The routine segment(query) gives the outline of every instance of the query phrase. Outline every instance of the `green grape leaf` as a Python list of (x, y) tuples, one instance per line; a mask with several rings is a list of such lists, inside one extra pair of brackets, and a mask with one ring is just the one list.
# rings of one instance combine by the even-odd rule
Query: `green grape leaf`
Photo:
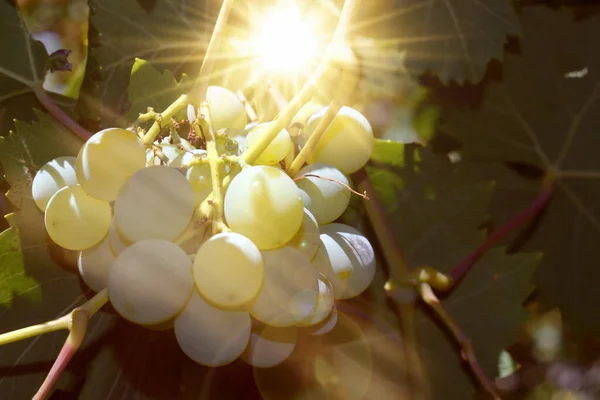
[(216, 16), (208, 13), (210, 2), (178, 2), (171, 0), (158, 0), (150, 7), (145, 8), (138, 2), (133, 1), (123, 2), (119, 0), (91, 0), (90, 5), (92, 10), (91, 23), (100, 33), (100, 46), (90, 49), (90, 53), (101, 69), (102, 78), (95, 93), (97, 100), (101, 102), (104, 125), (114, 125), (119, 116), (126, 114), (129, 107), (127, 93), (122, 89), (128, 86), (131, 71), (136, 58), (143, 58), (161, 71), (167, 67), (177, 75), (183, 72), (195, 75), (201, 62)]
[[(529, 7), (524, 10), (522, 18), (524, 30), (521, 55), (507, 55), (503, 83), (492, 83), (487, 89), (483, 105), (475, 110), (446, 109), (442, 131), (462, 141), (461, 156), (463, 160), (480, 164), (502, 161), (520, 165), (530, 165), (556, 177), (552, 200), (527, 244), (527, 248), (543, 250), (545, 258), (534, 279), (542, 300), (550, 305), (559, 307), (567, 322), (578, 332), (589, 331), (600, 333), (600, 310), (596, 305), (600, 300), (600, 294), (595, 283), (600, 277), (600, 271), (594, 258), (600, 238), (600, 171), (596, 150), (600, 145), (600, 137), (597, 133), (600, 113), (600, 54), (597, 50), (600, 36), (600, 17), (596, 15), (584, 20), (576, 20), (569, 10), (555, 11), (542, 7)], [(507, 200), (507, 204), (518, 204), (522, 207), (534, 199), (542, 182), (512, 177), (506, 184), (523, 187), (520, 191), (511, 189), (513, 196)], [(497, 176), (505, 181), (506, 172)]]
[(407, 69), (417, 74), (429, 71), (438, 76), (442, 82), (448, 83), (452, 80), (459, 82), (479, 82), (483, 76), (488, 62), (493, 59), (501, 59), (507, 35), (520, 35), (520, 27), (513, 4), (504, 0), (480, 1), (450, 0), (439, 0), (415, 2), (410, 0), (395, 0), (395, 12), (389, 19), (400, 46), (406, 51)]
[[(166, 70), (161, 74), (158, 70), (145, 60), (137, 59), (132, 69), (129, 87), (129, 102), (131, 106), (126, 118), (127, 122), (131, 123), (135, 121), (140, 113), (146, 113), (148, 107), (152, 107), (156, 112), (160, 112), (169, 106), (181, 95), (190, 91), (193, 82), (187, 75), (183, 75), (181, 81), (177, 82), (171, 71)], [(184, 109), (183, 112), (181, 116), (185, 116), (186, 113)]]
[(0, 306), (11, 307), (16, 294), (27, 297), (30, 301), (39, 303), (40, 299), (40, 291), (36, 290), (39, 286), (36, 280), (26, 274), (24, 267), (23, 254), (18, 229), (13, 213), (6, 216), (11, 226), (0, 234)]
[[(367, 173), (385, 212), (386, 219), (409, 266), (429, 265), (447, 273), (482, 243), (486, 234), (478, 228), (486, 219), (488, 206), (494, 187), (490, 182), (476, 179), (461, 167), (450, 163), (446, 157), (433, 155), (425, 148), (388, 141), (377, 140)], [(484, 371), (490, 376), (496, 376), (498, 358), (502, 350), (515, 341), (520, 325), (527, 315), (522, 303), (532, 290), (531, 277), (540, 260), (540, 253), (509, 254), (502, 248), (493, 248), (481, 258), (455, 290), (441, 299), (443, 305), (471, 340)], [(454, 340), (426, 309), (416, 317), (419, 344), (434, 399), (469, 398), (478, 388), (460, 356), (460, 350)], [(394, 276), (400, 274), (392, 264), (390, 271)]]
[(40, 43), (31, 39), (17, 9), (6, 1), (1, 1), (0, 6), (0, 15), (2, 19), (0, 26), (0, 54), (4, 54), (0, 61), (0, 87), (2, 91), (0, 95), (0, 134), (5, 134), (13, 124), (13, 118), (20, 118), (28, 121), (34, 117), (31, 107), (35, 105), (35, 97), (32, 93), (32, 86), (40, 83), (44, 75), (45, 64), (47, 56), (44, 46)]

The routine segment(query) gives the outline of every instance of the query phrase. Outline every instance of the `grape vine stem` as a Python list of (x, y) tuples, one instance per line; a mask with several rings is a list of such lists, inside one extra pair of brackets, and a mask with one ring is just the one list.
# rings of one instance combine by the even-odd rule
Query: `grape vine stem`
[[(219, 39), (222, 34), (227, 20), (234, 2), (234, 0), (223, 0), (203, 61), (200, 71), (195, 81), (194, 86), (190, 92), (181, 96), (164, 111), (161, 114), (162, 120), (169, 121), (180, 111), (185, 108), (189, 104), (199, 105), (205, 101), (209, 84), (210, 77), (214, 66), (216, 49)], [(161, 128), (159, 122), (154, 122), (151, 127), (145, 135), (143, 141), (145, 145), (150, 145), (155, 141), (160, 132)]]
[(33, 86), (33, 91), (37, 99), (52, 116), (63, 125), (77, 136), (84, 142), (88, 140), (93, 134), (81, 126), (64, 112), (52, 99), (45, 91), (40, 82), (40, 84)]
[(445, 325), (458, 343), (461, 348), (461, 354), (463, 359), (469, 364), (470, 368), (484, 389), (495, 399), (500, 399), (494, 385), (486, 375), (478, 361), (473, 347), (469, 339), (442, 305), (429, 284), (424, 283), (417, 286), (422, 299), (432, 310), (435, 314)]

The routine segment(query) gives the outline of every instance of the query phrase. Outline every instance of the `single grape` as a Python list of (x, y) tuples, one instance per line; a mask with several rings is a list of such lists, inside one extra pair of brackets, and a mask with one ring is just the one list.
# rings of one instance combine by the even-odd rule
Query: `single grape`
[(193, 271), (197, 289), (203, 297), (216, 306), (224, 308), (236, 308), (249, 302), (256, 296), (263, 284), (264, 274), (263, 260), (259, 249), (247, 238), (237, 233), (231, 232), (225, 232), (213, 236), (202, 245), (196, 254)]
[(63, 188), (56, 192), (50, 199), (47, 205), (44, 222), (49, 236), (57, 245), (70, 250), (82, 250), (93, 246), (100, 242), (106, 235), (109, 229), (111, 221), (111, 212), (109, 203), (90, 196), (78, 185), (72, 185)]
[[(292, 148), (292, 141), (286, 129), (282, 129), (261, 154), (254, 163), (264, 165), (271, 165), (279, 162), (285, 158)], [(258, 143), (263, 137), (265, 132), (272, 123), (263, 123), (251, 129), (247, 135), (245, 145), (246, 149), (250, 149)]]
[(32, 196), (35, 203), (40, 210), (44, 212), (50, 198), (59, 190), (64, 187), (78, 184), (75, 169), (76, 157), (58, 157), (43, 165), (36, 174), (32, 183)]
[(334, 289), (336, 299), (348, 299), (359, 295), (370, 285), (375, 273), (376, 263), (373, 249), (367, 238), (354, 228), (344, 224), (332, 223), (321, 227), (321, 244), (315, 257), (312, 261), (315, 266), (331, 283)]
[(268, 368), (276, 366), (286, 360), (292, 353), (296, 345), (297, 339), (297, 327), (278, 328), (256, 324), (252, 329), (248, 345), (241, 357), (245, 362), (254, 367), (261, 368)]
[(113, 253), (117, 256), (127, 247), (132, 244), (132, 243), (123, 238), (121, 233), (119, 233), (115, 223), (114, 219), (113, 217), (109, 230), (108, 237), (108, 241), (111, 249)]
[(320, 235), (318, 223), (314, 216), (310, 212), (307, 208), (304, 208), (304, 214), (302, 224), (299, 230), (296, 234), (286, 245), (296, 248), (305, 254), (309, 259), (313, 259), (320, 245)]
[(111, 128), (97, 132), (82, 147), (77, 157), (76, 168), (77, 179), (82, 188), (89, 194), (101, 200), (112, 201), (116, 199), (117, 193), (130, 176), (146, 166), (146, 155), (143, 143), (136, 134), (127, 130), (118, 128)]
[(308, 318), (298, 321), (298, 326), (311, 326), (319, 324), (327, 318), (332, 311), (335, 304), (335, 299), (333, 287), (324, 275), (319, 274), (318, 282), (319, 286), (319, 291), (318, 300), (315, 308)]
[(318, 301), (319, 295), (318, 273), (306, 255), (294, 248), (286, 246), (277, 249), (262, 252), (265, 273), (263, 285), (256, 300), (250, 309), (251, 315), (263, 323), (273, 326), (290, 326), (309, 317), (314, 311)]
[(89, 288), (96, 292), (103, 290), (107, 285), (109, 273), (116, 258), (110, 247), (108, 237), (108, 235), (98, 244), (90, 248), (80, 251), (78, 255), (78, 267), (81, 278)]
[(117, 229), (126, 241), (135, 242), (146, 239), (162, 239), (171, 241), (175, 239), (185, 230), (191, 219), (194, 209), (194, 194), (191, 186), (187, 179), (177, 170), (168, 166), (152, 166), (141, 170), (132, 175), (119, 192), (114, 207), (114, 217)]
[(197, 205), (201, 204), (212, 192), (212, 181), (210, 168), (208, 164), (198, 165), (191, 165), (191, 163), (195, 157), (206, 157), (206, 151), (201, 149), (182, 153), (168, 165), (174, 168), (186, 168), (186, 177), (190, 183), (194, 194), (194, 204)]
[(272, 249), (284, 245), (298, 232), (302, 223), (304, 206), (299, 191), (292, 179), (282, 171), (268, 166), (256, 166), (246, 168), (233, 179), (227, 190), (224, 203), (225, 217), (230, 228), (234, 231), (246, 236), (262, 250)]
[(349, 181), (344, 174), (334, 167), (322, 164), (313, 164), (304, 167), (296, 174), (295, 179), (305, 175), (315, 175), (321, 177), (308, 176), (297, 181), (296, 183), (302, 196), (304, 205), (313, 215), (320, 225), (326, 224), (332, 222), (341, 216), (349, 205), (351, 193), (349, 189), (343, 185), (349, 185)]
[(193, 293), (187, 305), (175, 321), (174, 330), (176, 339), (180, 347), (187, 356), (199, 364), (212, 367), (222, 366), (232, 362), (240, 356), (248, 344), (251, 330), (251, 320), (248, 312), (236, 311), (225, 311), (212, 306), (196, 293)]
[(234, 93), (227, 89), (219, 86), (208, 86), (207, 99), (209, 103), (212, 125), (215, 132), (224, 129), (231, 129), (244, 128), (247, 122), (247, 115), (243, 104)]
[(147, 325), (155, 325), (166, 321), (172, 318), (184, 308), (192, 293), (194, 285), (192, 273), (192, 263), (189, 257), (183, 250), (173, 243), (163, 240), (151, 239), (137, 242), (126, 248), (116, 259), (110, 272), (107, 286), (110, 300), (116, 311), (124, 318), (135, 323)]
[(332, 309), (328, 316), (321, 322), (307, 328), (309, 333), (314, 336), (320, 336), (324, 335), (332, 330), (336, 325), (338, 321), (338, 313), (337, 309), (335, 305), (333, 305)]
[[(344, 106), (339, 111), (307, 159), (308, 164), (322, 163), (331, 165), (337, 168), (344, 174), (350, 174), (362, 168), (370, 158), (374, 144), (373, 132), (368, 120), (357, 110)], [(307, 126), (307, 134), (311, 136), (319, 123), (323, 118), (329, 107), (325, 107), (310, 117)]]

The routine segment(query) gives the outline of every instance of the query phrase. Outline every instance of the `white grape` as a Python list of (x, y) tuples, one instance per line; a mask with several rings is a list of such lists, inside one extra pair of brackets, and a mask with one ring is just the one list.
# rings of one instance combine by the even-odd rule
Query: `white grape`
[(318, 283), (319, 285), (319, 294), (317, 303), (315, 308), (308, 318), (299, 321), (298, 325), (305, 326), (311, 326), (319, 324), (329, 316), (335, 304), (335, 297), (333, 288), (331, 284), (324, 275), (320, 274)]
[(336, 325), (338, 320), (338, 313), (337, 309), (334, 304), (330, 313), (324, 320), (317, 324), (308, 328), (311, 335), (316, 336), (321, 336), (325, 334), (330, 332)]
[(50, 161), (42, 166), (35, 176), (32, 183), (32, 196), (35, 203), (41, 211), (45, 211), (49, 199), (59, 190), (64, 187), (78, 184), (75, 169), (76, 157), (59, 157)]
[(191, 185), (183, 175), (177, 170), (168, 166), (150, 166), (133, 174), (123, 186), (118, 195), (114, 207), (114, 216), (116, 225), (125, 240), (132, 242), (147, 239), (155, 239), (174, 240), (184, 231), (191, 219), (194, 209), (194, 195)]
[(249, 344), (242, 355), (242, 359), (251, 366), (259, 368), (268, 368), (273, 367), (283, 362), (293, 353), (297, 340), (297, 327), (280, 328), (260, 325), (257, 324), (252, 330), (250, 337)]
[(313, 259), (320, 245), (320, 233), (318, 223), (316, 219), (308, 209), (304, 207), (304, 214), (302, 224), (295, 236), (287, 243), (287, 245), (295, 248), (304, 253), (309, 259)]
[(78, 255), (78, 269), (81, 277), (85, 284), (91, 289), (96, 292), (103, 290), (107, 285), (109, 273), (116, 258), (110, 247), (108, 237), (107, 236), (98, 244), (90, 248), (80, 251)]
[(325, 179), (321, 179), (313, 176), (308, 176), (297, 181), (297, 185), (302, 196), (304, 205), (314, 216), (320, 225), (326, 224), (332, 222), (341, 216), (349, 205), (351, 193), (349, 189), (343, 185), (349, 185), (348, 179), (336, 168), (328, 165), (320, 164), (307, 165), (299, 171), (295, 177), (296, 178), (306, 175), (315, 175)]
[(186, 168), (186, 177), (191, 184), (194, 195), (194, 204), (197, 205), (201, 204), (212, 192), (212, 184), (211, 171), (208, 164), (196, 165), (190, 165), (194, 158), (199, 157), (205, 157), (207, 153), (203, 150), (198, 149), (182, 153), (168, 165), (174, 168)]
[[(285, 158), (292, 148), (292, 141), (286, 129), (282, 129), (261, 154), (257, 159), (255, 163), (265, 165), (271, 165), (279, 162)], [(264, 123), (252, 128), (247, 135), (245, 145), (246, 149), (250, 149), (256, 145), (262, 138), (267, 130), (271, 125), (271, 123)]]
[(227, 89), (219, 86), (208, 86), (207, 99), (209, 103), (213, 129), (216, 131), (223, 129), (231, 129), (244, 128), (247, 122), (247, 115), (243, 104), (234, 93)]
[(274, 326), (289, 326), (294, 324), (298, 321), (304, 320), (312, 314), (318, 302), (319, 294), (318, 273), (306, 255), (294, 248), (286, 246), (278, 249), (262, 252), (264, 264), (264, 284), (256, 300), (250, 309), (251, 314), (261, 322)]
[(246, 236), (262, 250), (272, 249), (284, 245), (298, 232), (302, 223), (304, 206), (299, 191), (292, 179), (282, 171), (270, 166), (256, 166), (246, 168), (233, 179), (227, 190), (224, 203), (225, 217), (230, 228), (234, 231)]
[(184, 308), (193, 291), (194, 285), (192, 273), (192, 263), (189, 257), (183, 250), (173, 243), (163, 240), (150, 239), (137, 242), (126, 248), (116, 259), (110, 272), (107, 286), (111, 303), (117, 312), (126, 319), (135, 323), (147, 325), (159, 324), (172, 318)]
[(132, 174), (146, 166), (146, 155), (143, 143), (136, 134), (127, 130), (118, 128), (111, 128), (96, 132), (84, 145), (77, 156), (76, 167), (77, 180), (84, 190), (89, 194), (101, 200), (114, 201), (121, 187)]
[(334, 289), (336, 299), (348, 299), (359, 295), (369, 286), (374, 277), (376, 265), (374, 251), (367, 238), (354, 228), (344, 224), (334, 223), (321, 226), (321, 244), (315, 257), (312, 261), (315, 266), (331, 283)]
[(201, 295), (210, 302), (220, 307), (227, 308), (234, 308), (244, 305), (254, 298), (262, 287), (264, 275), (263, 261), (259, 249), (247, 238), (237, 233), (231, 232), (225, 232), (213, 236), (202, 245), (196, 255), (193, 269), (196, 286)]
[(187, 305), (175, 321), (174, 330), (177, 342), (185, 354), (194, 361), (202, 365), (213, 367), (221, 366), (230, 363), (239, 357), (247, 346), (251, 330), (251, 320), (249, 314), (244, 311), (225, 311), (212, 306), (195, 292), (190, 299)]
[(127, 247), (132, 244), (132, 243), (123, 238), (121, 234), (119, 233), (113, 218), (111, 225), (109, 229), (108, 237), (108, 241), (111, 249), (113, 253), (117, 256)]
[(44, 221), (47, 233), (54, 242), (65, 249), (74, 250), (82, 250), (93, 246), (100, 242), (106, 235), (109, 229), (111, 221), (111, 212), (109, 203), (95, 198), (86, 193), (78, 184), (62, 188), (51, 197), (47, 205)]
[[(307, 159), (308, 164), (322, 163), (331, 165), (337, 168), (344, 174), (350, 174), (362, 168), (370, 158), (374, 144), (373, 132), (368, 120), (357, 110), (344, 106), (339, 111)], [(323, 118), (328, 108), (328, 106), (312, 115), (307, 124), (307, 134), (312, 135), (319, 123)]]

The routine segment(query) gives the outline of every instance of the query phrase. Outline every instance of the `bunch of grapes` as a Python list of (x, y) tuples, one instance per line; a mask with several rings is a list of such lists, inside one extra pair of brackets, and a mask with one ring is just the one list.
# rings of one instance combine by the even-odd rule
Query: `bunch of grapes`
[[(172, 328), (182, 350), (197, 363), (208, 366), (222, 366), (240, 357), (255, 367), (271, 367), (285, 360), (293, 351), (298, 331), (315, 335), (325, 334), (337, 323), (335, 301), (360, 295), (371, 283), (375, 270), (374, 250), (368, 240), (354, 228), (335, 222), (348, 207), (352, 191), (347, 176), (366, 165), (373, 147), (372, 129), (364, 116), (352, 108), (342, 107), (308, 157), (306, 165), (290, 177), (289, 166), (327, 112), (327, 108), (310, 103), (297, 114), (293, 128), (281, 130), (251, 166), (244, 162), (243, 153), (259, 143), (271, 122), (248, 124), (246, 109), (236, 95), (225, 88), (210, 86), (207, 95), (212, 129), (222, 139), (218, 148), (218, 163), (211, 163), (202, 129), (195, 129), (196, 110), (188, 111), (190, 141), (182, 138), (174, 127), (169, 137), (159, 136), (151, 145), (144, 145), (142, 129), (109, 128), (96, 133), (83, 146), (76, 157), (61, 157), (50, 161), (36, 173), (32, 188), (34, 201), (45, 214), (45, 227), (50, 238), (61, 248), (78, 252), (78, 267), (82, 280), (94, 291), (107, 290), (109, 300), (118, 314), (129, 321), (151, 328)], [(224, 186), (222, 205), (213, 196), (214, 182), (213, 165), (217, 165), (221, 173), (236, 175)], [(201, 212), (203, 204), (221, 208), (225, 223), (215, 229), (215, 221)]]

